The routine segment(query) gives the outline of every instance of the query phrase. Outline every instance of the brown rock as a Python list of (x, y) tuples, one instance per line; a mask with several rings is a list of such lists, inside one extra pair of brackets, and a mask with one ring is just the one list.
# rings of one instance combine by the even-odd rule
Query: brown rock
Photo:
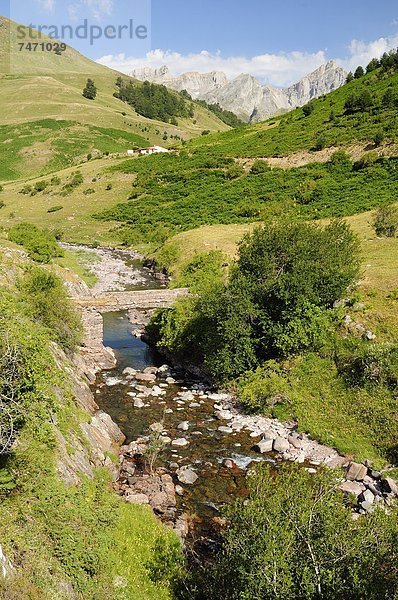
[(355, 495), (357, 497), (366, 489), (364, 485), (360, 483), (353, 481), (347, 481), (342, 483), (339, 487), (340, 490), (346, 493)]
[(364, 478), (367, 474), (367, 468), (363, 465), (359, 463), (351, 462), (348, 469), (347, 474), (347, 479), (351, 480), (352, 481), (356, 480), (357, 481), (363, 481)]
[(154, 382), (156, 381), (156, 377), (154, 374), (148, 373), (138, 373), (135, 375), (135, 379), (138, 381), (143, 382)]
[(136, 494), (132, 493), (134, 494), (129, 494), (126, 496), (126, 500), (128, 503), (140, 505), (145, 505), (149, 504), (149, 498), (145, 494), (137, 493)]
[(398, 496), (398, 485), (397, 483), (394, 479), (387, 477), (382, 480), (383, 488), (388, 492), (386, 493), (391, 493), (397, 496)]
[(303, 446), (303, 440), (300, 439), (292, 436), (288, 436), (288, 440), (291, 445), (295, 448), (297, 449), (301, 449)]

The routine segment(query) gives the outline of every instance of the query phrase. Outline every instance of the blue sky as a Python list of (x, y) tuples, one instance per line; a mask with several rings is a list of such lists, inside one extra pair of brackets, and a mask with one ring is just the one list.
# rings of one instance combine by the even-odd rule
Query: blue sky
[(148, 38), (131, 40), (127, 34), (120, 39), (107, 39), (103, 37), (91, 45), (89, 40), (65, 40), (89, 57), (127, 72), (135, 68), (146, 66), (157, 67), (167, 63), (175, 74), (188, 70), (224, 70), (231, 78), (242, 72), (249, 72), (266, 82), (281, 86), (291, 83), (329, 59), (337, 59), (346, 69), (367, 62), (370, 57), (380, 54), (387, 49), (398, 45), (398, 0), (383, 0), (377, 4), (370, 0), (229, 0), (13, 0), (0, 0), (2, 14), (7, 14), (7, 4), (11, 5), (10, 17), (26, 24), (72, 24), (76, 27), (84, 18), (97, 27), (125, 24), (132, 18), (135, 25), (144, 24), (148, 26)]

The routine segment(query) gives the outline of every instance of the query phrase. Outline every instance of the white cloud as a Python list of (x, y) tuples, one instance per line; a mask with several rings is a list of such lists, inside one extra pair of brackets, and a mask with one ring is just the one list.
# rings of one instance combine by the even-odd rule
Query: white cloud
[(313, 53), (297, 52), (274, 54), (265, 54), (248, 58), (240, 56), (230, 57), (224, 57), (219, 53), (211, 53), (205, 50), (199, 53), (183, 55), (179, 53), (157, 49), (150, 52), (143, 58), (128, 57), (124, 54), (103, 56), (98, 62), (125, 73), (130, 73), (135, 69), (145, 67), (157, 68), (166, 64), (172, 73), (176, 75), (189, 71), (207, 72), (212, 71), (224, 71), (230, 79), (242, 73), (250, 73), (265, 83), (270, 83), (277, 86), (284, 86), (295, 82), (305, 75), (314, 70), (327, 60), (324, 51)]
[(390, 37), (381, 37), (370, 42), (366, 42), (353, 39), (348, 47), (350, 55), (348, 58), (336, 61), (347, 70), (355, 69), (359, 65), (366, 67), (372, 58), (377, 58), (381, 57), (383, 53), (398, 47), (398, 33)]
[(53, 11), (53, 10), (55, 6), (55, 0), (38, 0), (39, 3), (42, 9), (43, 9), (50, 12)]
[[(219, 52), (211, 53), (205, 50), (195, 54), (185, 54), (157, 49), (147, 53), (144, 58), (129, 57), (124, 54), (109, 55), (99, 58), (98, 62), (127, 74), (131, 73), (135, 69), (146, 67), (155, 68), (167, 65), (174, 76), (189, 71), (209, 72), (214, 71), (224, 71), (230, 79), (242, 73), (248, 73), (254, 76), (264, 83), (269, 83), (277, 87), (284, 87), (294, 83), (330, 59), (323, 50), (313, 53), (298, 51), (288, 53), (268, 54), (259, 55), (249, 58), (241, 56), (225, 57)], [(355, 69), (360, 63), (365, 67), (373, 57), (379, 57), (385, 52), (398, 46), (398, 33), (396, 35), (367, 42), (352, 40), (348, 47), (348, 56), (335, 59), (338, 64), (347, 70)]]
[[(86, 15), (88, 8), (96, 20), (101, 21), (103, 17), (111, 15), (114, 7), (114, 0), (76, 0), (73, 2), (69, 2), (67, 5), (68, 14), (71, 21), (78, 21), (84, 15)], [(42, 3), (48, 2), (54, 4), (56, 0), (38, 0)]]
[(95, 18), (99, 20), (104, 16), (108, 16), (112, 14), (114, 2), (114, 0), (82, 0), (83, 4), (90, 8)]

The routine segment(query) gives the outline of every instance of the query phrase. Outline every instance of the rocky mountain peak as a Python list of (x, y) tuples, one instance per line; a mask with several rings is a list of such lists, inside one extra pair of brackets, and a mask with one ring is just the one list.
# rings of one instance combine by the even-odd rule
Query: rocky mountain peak
[(195, 99), (200, 99), (210, 103), (218, 103), (222, 108), (232, 111), (243, 120), (250, 122), (257, 122), (305, 104), (311, 100), (330, 92), (344, 84), (346, 77), (346, 72), (331, 59), (295, 84), (285, 89), (276, 88), (271, 85), (262, 85), (253, 75), (242, 73), (230, 81), (224, 72), (214, 71), (208, 73), (188, 72), (177, 76), (173, 76), (166, 64), (158, 69), (144, 68), (133, 71), (131, 75), (140, 80), (148, 80), (155, 83), (159, 83), (178, 91), (186, 90)]

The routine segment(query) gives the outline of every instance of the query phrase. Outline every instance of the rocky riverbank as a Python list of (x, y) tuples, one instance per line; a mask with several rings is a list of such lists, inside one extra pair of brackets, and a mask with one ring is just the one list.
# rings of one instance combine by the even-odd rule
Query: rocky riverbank
[(90, 291), (92, 295), (97, 296), (105, 292), (114, 291), (123, 291), (131, 289), (143, 289), (150, 285), (153, 287), (164, 287), (167, 283), (167, 279), (162, 273), (158, 274), (154, 277), (155, 272), (153, 267), (147, 267), (143, 266), (144, 258), (140, 253), (130, 250), (126, 250), (107, 248), (94, 248), (87, 246), (62, 243), (61, 247), (66, 250), (79, 254), (81, 264), (97, 279)]
[[(313, 474), (321, 467), (336, 468), (336, 484), (351, 502), (354, 518), (371, 511), (380, 501), (387, 505), (392, 502), (398, 491), (396, 483), (384, 474), (374, 471), (369, 463), (359, 464), (339, 455), (335, 449), (322, 445), (299, 431), (296, 423), (286, 423), (256, 415), (244, 415), (237, 398), (227, 394), (219, 393), (210, 388), (208, 382), (201, 381), (176, 366), (150, 364), (144, 368), (127, 361), (128, 367), (121, 370), (112, 350), (104, 348), (102, 315), (94, 310), (87, 310), (84, 315), (86, 339), (81, 355), (89, 382), (94, 383), (97, 371), (103, 371), (97, 378), (96, 400), (103, 409), (103, 414), (110, 413), (127, 435), (127, 443), (120, 449), (118, 465), (113, 465), (111, 469), (117, 490), (128, 502), (147, 505), (183, 538), (188, 535), (194, 512), (203, 505), (208, 507), (213, 514), (203, 518), (213, 522), (220, 520), (218, 513), (224, 503), (237, 495), (245, 493), (245, 475), (248, 468), (263, 459), (277, 466), (282, 461), (296, 462)], [(145, 327), (153, 311), (130, 310), (127, 337), (145, 338)], [(114, 316), (115, 322), (122, 323), (128, 316)], [(123, 414), (115, 407), (115, 403), (123, 407)], [(136, 431), (134, 436), (129, 435), (128, 431)]]
[[(307, 435), (298, 431), (296, 423), (283, 423), (275, 419), (243, 414), (236, 398), (227, 394), (217, 393), (201, 384), (190, 384), (180, 379), (181, 389), (167, 405), (164, 399), (181, 374), (164, 365), (159, 368), (149, 367), (142, 371), (126, 368), (122, 374), (133, 391), (128, 393), (137, 412), (147, 411), (156, 403), (163, 405), (165, 416), (184, 411), (184, 420), (175, 427), (165, 419), (150, 424), (148, 433), (121, 447), (120, 456), (121, 475), (117, 483), (117, 489), (127, 502), (149, 505), (157, 516), (174, 529), (183, 538), (188, 535), (192, 517), (186, 511), (185, 498), (206, 474), (206, 466), (201, 461), (189, 460), (189, 449), (204, 432), (195, 430), (197, 426), (197, 412), (204, 408), (212, 411), (211, 418), (215, 424), (215, 429), (221, 436), (220, 444), (224, 445), (226, 440), (244, 436), (253, 450), (258, 453), (258, 460), (267, 459), (276, 465), (283, 461), (297, 462), (314, 475), (320, 467), (336, 468), (336, 485), (352, 504), (353, 518), (372, 511), (378, 503), (389, 505), (398, 494), (396, 482), (379, 472), (374, 471), (369, 463), (356, 463), (338, 454), (336, 450), (318, 443)], [(254, 464), (256, 460), (253, 456), (247, 456), (247, 462), (237, 460), (232, 453), (222, 461), (218, 475), (227, 470), (234, 473), (245, 472), (248, 466)], [(160, 468), (155, 468), (156, 459), (163, 464)], [(166, 451), (170, 457), (167, 461), (162, 455)]]

